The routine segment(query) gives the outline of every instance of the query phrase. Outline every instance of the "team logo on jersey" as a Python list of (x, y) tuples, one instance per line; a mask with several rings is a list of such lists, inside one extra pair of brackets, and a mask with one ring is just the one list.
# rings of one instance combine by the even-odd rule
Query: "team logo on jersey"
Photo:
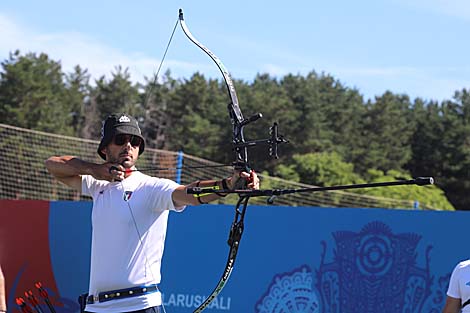
[(133, 193), (132, 191), (125, 191), (123, 195), (123, 197), (124, 201), (129, 201)]

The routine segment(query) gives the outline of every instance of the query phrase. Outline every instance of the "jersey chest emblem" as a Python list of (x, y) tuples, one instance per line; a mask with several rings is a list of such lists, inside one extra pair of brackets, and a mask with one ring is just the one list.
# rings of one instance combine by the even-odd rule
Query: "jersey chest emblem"
[(125, 191), (123, 195), (124, 202), (125, 201), (129, 201), (133, 193), (133, 191)]

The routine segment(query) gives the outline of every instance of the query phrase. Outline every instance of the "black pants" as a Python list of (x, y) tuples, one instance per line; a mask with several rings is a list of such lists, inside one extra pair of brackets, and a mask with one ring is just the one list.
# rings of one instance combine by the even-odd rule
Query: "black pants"
[[(156, 306), (158, 307), (153, 307), (142, 310), (135, 311), (129, 312), (124, 312), (127, 313), (161, 313), (162, 311), (162, 306)], [(84, 313), (92, 313), (94, 312), (89, 312), (85, 311)]]

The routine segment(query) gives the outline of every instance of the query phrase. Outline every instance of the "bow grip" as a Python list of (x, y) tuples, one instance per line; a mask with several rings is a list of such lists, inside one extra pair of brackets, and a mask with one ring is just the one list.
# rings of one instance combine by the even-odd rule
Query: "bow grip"
[(246, 189), (248, 184), (252, 182), (253, 182), (253, 178), (254, 172), (249, 166), (246, 162), (239, 161), (233, 163), (234, 169), (241, 172), (242, 171), (250, 174), (250, 177), (244, 178), (240, 176), (235, 182), (236, 183), (232, 184), (232, 189)]

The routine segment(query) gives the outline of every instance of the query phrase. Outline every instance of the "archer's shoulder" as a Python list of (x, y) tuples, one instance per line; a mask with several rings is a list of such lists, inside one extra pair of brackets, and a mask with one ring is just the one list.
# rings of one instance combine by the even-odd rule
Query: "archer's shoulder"
[(466, 271), (470, 270), (470, 259), (469, 259), (462, 261), (458, 263), (455, 267), (454, 271)]
[(138, 179), (145, 185), (153, 187), (174, 186), (178, 186), (180, 185), (170, 179), (157, 177), (147, 175), (140, 172), (138, 172), (134, 173), (138, 175), (137, 179)]
[(105, 180), (101, 180), (97, 179), (91, 175), (80, 175), (81, 177), (82, 182), (86, 182), (88, 184), (93, 184), (106, 185), (110, 184), (110, 182)]

